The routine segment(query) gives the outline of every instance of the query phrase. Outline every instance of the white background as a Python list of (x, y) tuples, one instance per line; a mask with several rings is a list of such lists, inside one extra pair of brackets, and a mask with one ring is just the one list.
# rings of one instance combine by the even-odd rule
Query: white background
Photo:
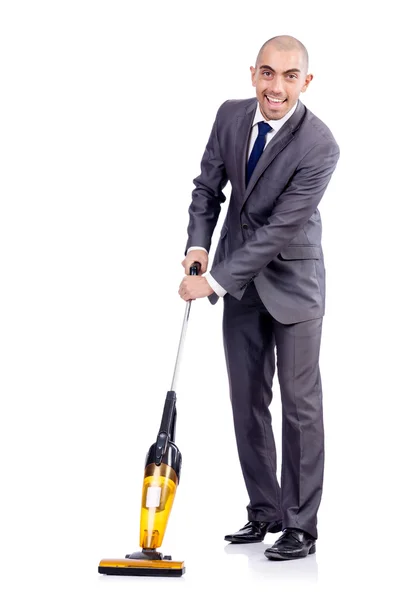
[[(259, 2), (253, 1), (149, 2), (84, 0), (23, 2), (17, 0), (1, 2), (0, 22), (1, 216), (0, 220), (1, 384), (1, 582), (4, 598), (133, 598), (140, 596), (200, 597), (210, 591), (237, 598), (246, 593), (325, 597), (374, 590), (389, 581), (395, 507), (395, 338), (395, 187), (395, 32), (388, 2)], [(272, 534), (260, 545), (229, 547), (222, 537), (246, 523), (246, 496), (235, 449), (221, 334), (222, 302), (213, 307), (205, 300), (193, 302), (178, 388), (177, 442), (183, 457), (181, 480), (162, 550), (185, 562), (187, 572), (182, 579), (112, 578), (97, 575), (98, 560), (138, 550), (141, 488), (145, 453), (156, 437), (166, 392), (170, 385), (185, 305), (178, 295), (192, 186), (218, 105), (228, 98), (252, 97), (249, 68), (263, 42), (274, 35), (287, 33), (298, 37), (308, 48), (314, 80), (301, 100), (331, 128), (342, 150), (338, 167), (320, 206), (323, 219), (328, 296), (322, 351), (326, 444), (326, 469), (317, 554), (301, 561), (270, 563), (262, 551), (277, 538)], [(280, 447), (280, 402), (276, 383), (273, 410), (276, 440)], [(218, 237), (224, 210), (213, 239)]]

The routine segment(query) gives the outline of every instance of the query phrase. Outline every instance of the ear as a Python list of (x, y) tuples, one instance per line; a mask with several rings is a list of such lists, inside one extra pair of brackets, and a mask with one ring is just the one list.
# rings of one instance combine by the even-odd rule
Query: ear
[(307, 89), (309, 85), (313, 78), (313, 76), (312, 74), (308, 74), (305, 79), (305, 82), (301, 90), (301, 92), (305, 92)]
[(256, 70), (255, 68), (251, 66), (250, 68), (251, 74), (252, 87), (256, 87)]

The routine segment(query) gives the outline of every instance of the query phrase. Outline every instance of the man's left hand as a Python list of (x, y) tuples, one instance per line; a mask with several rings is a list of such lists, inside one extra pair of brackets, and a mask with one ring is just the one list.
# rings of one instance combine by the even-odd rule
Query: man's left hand
[(185, 276), (180, 285), (179, 292), (180, 297), (185, 301), (194, 300), (198, 298), (202, 298), (211, 295), (214, 291), (208, 283), (207, 279), (202, 276), (191, 275), (193, 276), (187, 275), (189, 276)]

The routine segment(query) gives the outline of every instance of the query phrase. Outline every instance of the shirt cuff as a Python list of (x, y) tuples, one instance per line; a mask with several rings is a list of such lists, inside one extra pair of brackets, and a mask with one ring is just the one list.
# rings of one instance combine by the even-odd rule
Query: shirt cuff
[(204, 277), (206, 277), (209, 284), (214, 291), (219, 297), (223, 297), (225, 296), (227, 292), (223, 287), (219, 285), (213, 277), (212, 277), (210, 273), (206, 273), (205, 272)]
[(208, 252), (206, 248), (198, 246), (191, 246), (193, 247), (189, 247), (186, 252), (187, 253), (192, 250), (202, 250), (206, 252), (208, 255)]

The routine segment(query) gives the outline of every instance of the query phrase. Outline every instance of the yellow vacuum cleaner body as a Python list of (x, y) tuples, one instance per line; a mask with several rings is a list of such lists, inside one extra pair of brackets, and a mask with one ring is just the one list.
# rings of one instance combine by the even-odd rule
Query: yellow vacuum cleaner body
[[(172, 560), (172, 557), (161, 554), (157, 549), (161, 547), (174, 501), (177, 488), (179, 482), (182, 458), (179, 450), (173, 442), (168, 441), (165, 453), (162, 455), (163, 446), (160, 434), (160, 441), (152, 445), (147, 455), (142, 490), (140, 529), (140, 545), (143, 551), (127, 555), (124, 559), (103, 559), (100, 563), (98, 570), (100, 574), (114, 575), (170, 576), (178, 577), (185, 573), (184, 562)], [(158, 461), (161, 454), (161, 462)]]
[(146, 549), (157, 549), (162, 545), (170, 514), (172, 509), (177, 488), (179, 481), (181, 461), (181, 455), (175, 444), (169, 443), (168, 448), (168, 456), (158, 465), (153, 461), (153, 455), (156, 447), (152, 446), (147, 460), (147, 464), (145, 468), (142, 495), (140, 530), (140, 547)]

